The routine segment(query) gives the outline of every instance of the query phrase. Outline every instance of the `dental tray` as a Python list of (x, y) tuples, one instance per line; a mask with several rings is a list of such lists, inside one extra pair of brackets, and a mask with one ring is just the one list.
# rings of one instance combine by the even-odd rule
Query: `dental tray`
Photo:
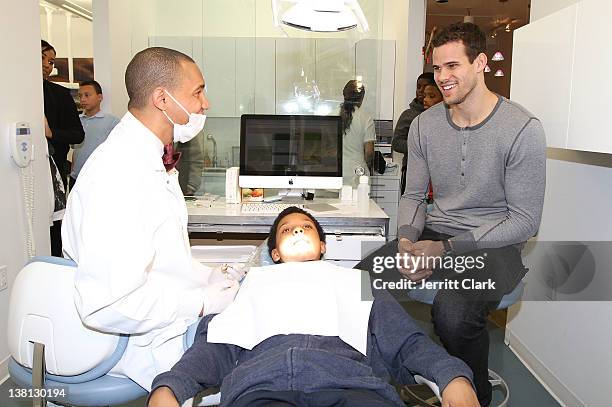
[(242, 263), (246, 262), (256, 249), (256, 246), (252, 245), (238, 245), (236, 246), (192, 246), (191, 249), (192, 256), (198, 261), (202, 263)]

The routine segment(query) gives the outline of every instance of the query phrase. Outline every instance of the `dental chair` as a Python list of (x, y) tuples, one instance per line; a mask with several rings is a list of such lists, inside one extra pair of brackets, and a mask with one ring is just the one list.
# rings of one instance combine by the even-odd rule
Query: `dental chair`
[[(77, 265), (71, 260), (54, 257), (34, 257), (16, 276), (9, 303), (8, 340), (10, 354), (9, 367), (10, 377), (20, 389), (33, 389), (33, 394), (42, 396), (33, 398), (34, 407), (44, 407), (46, 399), (62, 404), (80, 406), (109, 406), (126, 403), (148, 395), (147, 391), (130, 379), (107, 375), (122, 357), (129, 340), (129, 336), (104, 333), (87, 328), (82, 323), (74, 304), (74, 276)], [(189, 327), (184, 337), (184, 348), (188, 348), (193, 342), (197, 327), (197, 322)], [(199, 405), (214, 405), (219, 403), (220, 394), (203, 397)]]
[(73, 261), (54, 257), (34, 257), (16, 277), (10, 298), (8, 319), (9, 371), (12, 380), (21, 388), (44, 389), (32, 391), (41, 397), (34, 398), (34, 406), (45, 406), (45, 398), (63, 404), (87, 406), (115, 405), (129, 402), (147, 394), (145, 390), (130, 379), (110, 376), (109, 372), (121, 358), (129, 340), (129, 336), (102, 333), (83, 326), (74, 304), (74, 277), (76, 266)]

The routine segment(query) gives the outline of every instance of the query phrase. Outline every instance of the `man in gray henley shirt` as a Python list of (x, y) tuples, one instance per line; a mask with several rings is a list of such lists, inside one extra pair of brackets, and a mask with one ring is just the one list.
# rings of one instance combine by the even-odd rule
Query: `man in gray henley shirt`
[[(488, 352), (489, 342), (486, 321), (489, 311), (496, 308), (502, 296), (512, 291), (526, 272), (520, 257), (522, 244), (537, 233), (541, 218), (545, 186), (546, 143), (542, 126), (539, 120), (521, 106), (489, 91), (484, 81), (484, 69), (487, 64), (485, 34), (473, 23), (456, 23), (442, 30), (434, 40), (433, 63), (436, 82), (445, 101), (420, 114), (411, 124), (408, 137), (406, 188), (399, 205), (399, 244), (396, 240), (364, 259), (356, 268), (373, 270), (375, 258), (407, 254), (410, 261), (398, 265), (396, 269), (418, 289), (426, 279), (441, 281), (432, 309), (432, 319), (435, 331), (450, 354), (464, 360), (473, 371), (478, 398), (482, 406), (490, 405), (491, 387), (488, 381)], [(434, 193), (434, 207), (427, 213), (426, 193), (430, 179)], [(476, 260), (471, 269), (456, 267), (469, 256)], [(433, 262), (427, 259), (454, 260), (455, 266)], [(492, 281), (492, 285), (477, 285)], [(478, 257), (484, 266), (479, 268)]]

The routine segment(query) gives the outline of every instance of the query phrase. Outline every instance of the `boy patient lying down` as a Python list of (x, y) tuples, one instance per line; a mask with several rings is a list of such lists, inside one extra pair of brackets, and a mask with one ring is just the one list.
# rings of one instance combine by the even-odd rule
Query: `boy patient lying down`
[[(319, 260), (325, 252), (325, 236), (321, 227), (311, 214), (291, 206), (279, 214), (271, 229), (268, 240), (269, 253), (275, 262), (283, 264), (251, 269), (234, 302), (223, 313), (204, 317), (198, 327), (194, 343), (170, 371), (157, 376), (153, 382), (148, 406), (177, 406), (206, 388), (221, 387), (221, 406), (243, 407), (272, 406), (404, 406), (390, 380), (403, 384), (414, 383), (413, 375), (418, 374), (437, 383), (441, 391), (443, 407), (479, 406), (472, 384), (472, 372), (462, 361), (447, 354), (445, 350), (431, 341), (387, 292), (375, 291), (373, 301), (361, 301), (360, 284), (361, 273), (357, 270), (341, 268)], [(317, 280), (309, 280), (303, 269), (308, 269)], [(270, 293), (272, 287), (284, 289)], [(332, 303), (332, 308), (319, 306)], [(281, 283), (273, 285), (277, 278)]]

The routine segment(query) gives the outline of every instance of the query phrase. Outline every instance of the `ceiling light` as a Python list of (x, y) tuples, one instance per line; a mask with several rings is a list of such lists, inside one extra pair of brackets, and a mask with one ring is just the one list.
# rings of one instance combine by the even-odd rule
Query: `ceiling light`
[[(318, 32), (336, 32), (349, 30), (355, 28), (359, 25), (364, 32), (369, 31), (369, 26), (361, 8), (357, 0), (271, 0), (272, 4), (273, 17), (275, 26), (279, 27), (281, 23), (302, 30)], [(295, 4), (280, 16), (279, 4), (285, 2)]]
[(503, 61), (504, 59), (504, 58), (503, 54), (499, 51), (496, 51), (492, 58), (492, 61)]
[(505, 26), (505, 32), (509, 32), (511, 31), (511, 27), (509, 23)]
[(491, 69), (488, 64), (485, 66), (484, 72), (487, 73), (491, 72)]
[(463, 22), (466, 23), (470, 23), (474, 24), (474, 18), (471, 14), (470, 12), (470, 8), (467, 8), (467, 13), (463, 18)]
[(499, 69), (495, 72), (494, 76), (497, 77), (503, 77), (504, 75), (503, 71), (500, 69)]

